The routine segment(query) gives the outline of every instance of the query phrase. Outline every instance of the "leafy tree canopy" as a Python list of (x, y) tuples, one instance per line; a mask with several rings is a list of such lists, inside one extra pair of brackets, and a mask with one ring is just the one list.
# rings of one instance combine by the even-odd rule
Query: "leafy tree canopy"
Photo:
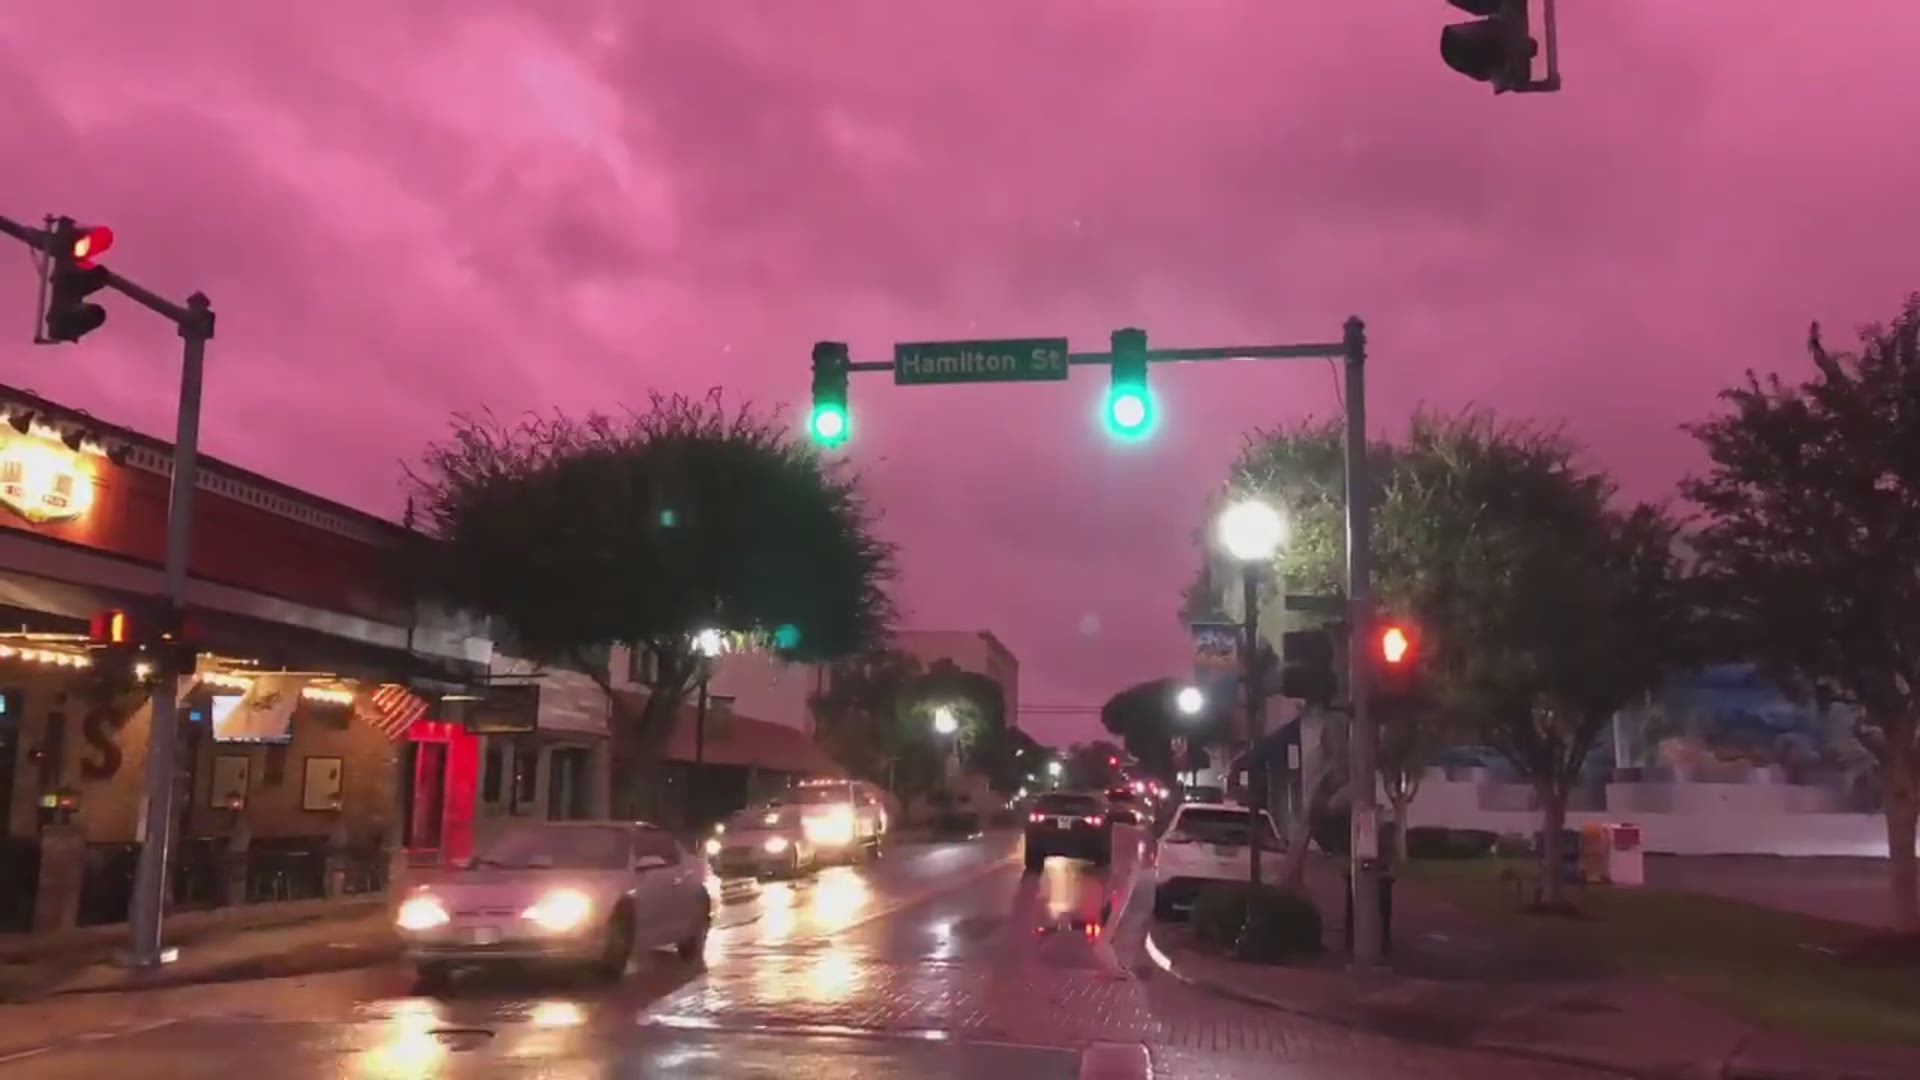
[(535, 659), (566, 660), (609, 642), (640, 642), (671, 658), (691, 635), (707, 627), (760, 637), (796, 660), (842, 657), (885, 638), (893, 613), (887, 592), (893, 569), (893, 550), (874, 535), (872, 515), (854, 477), (795, 440), (772, 417), (723, 405), (717, 393), (704, 398), (655, 395), (648, 410), (620, 416), (530, 416), (512, 425), (489, 415), (457, 418), (450, 437), (429, 447), (412, 480), (424, 523), (441, 541), (430, 578), (450, 601), (502, 619)]
[(1807, 345), (1815, 372), (1800, 384), (1748, 374), (1745, 383), (1721, 394), (1726, 411), (1689, 429), (1709, 453), (1710, 471), (1683, 484), (1683, 491), (1706, 512), (1706, 521), (1692, 538), (1722, 644), (1761, 663), (1781, 686), (1857, 709), (1860, 740), (1880, 761), (1895, 925), (1905, 931), (1920, 929), (1920, 877), (1915, 864), (1916, 815), (1920, 815), (1920, 553), (1920, 294), (1914, 295), (1892, 324), (1864, 328), (1857, 353), (1831, 352), (1815, 324)]

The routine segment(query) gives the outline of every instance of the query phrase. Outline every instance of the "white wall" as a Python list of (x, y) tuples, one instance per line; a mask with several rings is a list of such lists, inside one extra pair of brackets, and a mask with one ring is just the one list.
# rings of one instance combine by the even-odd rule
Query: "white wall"
[[(1641, 827), (1645, 850), (1658, 853), (1695, 855), (1886, 856), (1887, 844), (1884, 821), (1879, 815), (1832, 812), (1832, 796), (1824, 790), (1774, 782), (1750, 783), (1608, 783), (1602, 810), (1569, 812), (1568, 828), (1597, 823), (1633, 823)], [(1541, 825), (1531, 790), (1524, 785), (1475, 779), (1448, 780), (1444, 771), (1430, 769), (1410, 810), (1410, 824), (1478, 829), (1531, 836)]]

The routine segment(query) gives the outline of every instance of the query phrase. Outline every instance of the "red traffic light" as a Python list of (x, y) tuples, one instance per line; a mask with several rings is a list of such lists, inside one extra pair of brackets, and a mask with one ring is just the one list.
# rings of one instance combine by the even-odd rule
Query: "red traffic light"
[(1390, 625), (1382, 631), (1379, 640), (1381, 658), (1389, 665), (1399, 665), (1411, 655), (1413, 644), (1410, 636), (1402, 626)]
[(72, 259), (75, 265), (84, 269), (92, 268), (103, 254), (111, 248), (115, 237), (111, 228), (104, 226), (76, 227), (73, 234), (71, 252)]

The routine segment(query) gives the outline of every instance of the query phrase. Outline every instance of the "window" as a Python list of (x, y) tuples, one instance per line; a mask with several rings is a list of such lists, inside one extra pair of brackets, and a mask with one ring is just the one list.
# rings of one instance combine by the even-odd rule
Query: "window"
[(530, 741), (521, 741), (514, 746), (512, 807), (516, 811), (522, 807), (530, 807), (536, 802), (540, 753), (538, 745)]
[(681, 854), (679, 847), (670, 835), (658, 829), (647, 828), (635, 830), (634, 851), (636, 858), (650, 855), (660, 857), (670, 866), (680, 864)]
[(629, 663), (628, 680), (633, 683), (650, 687), (656, 684), (658, 677), (658, 659), (651, 649), (643, 645), (636, 644), (629, 646)]
[(489, 739), (486, 746), (482, 782), (482, 798), (485, 803), (498, 805), (501, 801), (504, 769), (504, 745), (497, 740)]
[(518, 825), (501, 832), (476, 858), (476, 865), (491, 865), (507, 868), (545, 869), (604, 869), (627, 865), (629, 851), (625, 830), (609, 827)]
[(1103, 800), (1089, 795), (1047, 794), (1039, 797), (1034, 806), (1035, 812), (1050, 814), (1091, 815), (1103, 813), (1106, 809)]

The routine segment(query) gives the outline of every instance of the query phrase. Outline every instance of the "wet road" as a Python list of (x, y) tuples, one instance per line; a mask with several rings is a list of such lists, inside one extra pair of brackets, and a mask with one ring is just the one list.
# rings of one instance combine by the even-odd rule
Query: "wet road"
[(434, 997), (420, 993), (409, 970), (397, 965), (309, 977), (50, 1001), (0, 1009), (0, 1026), (45, 1036), (0, 1054), (0, 1073), (18, 1078), (269, 1075), (278, 1080), (306, 1077), (496, 1076), (885, 1077), (1077, 1077), (1114, 1064), (1121, 1075), (1188, 1077), (1544, 1077), (1552, 1071), (1406, 1046), (1200, 995), (1159, 973), (1142, 954), (1152, 892), (1138, 834), (1129, 832), (1110, 872), (1052, 859), (1041, 874), (1022, 874), (1013, 836), (896, 848), (875, 865), (827, 869), (811, 879), (728, 891), (703, 965), (682, 963), (667, 953), (646, 957), (616, 986), (560, 976), (477, 972)]

